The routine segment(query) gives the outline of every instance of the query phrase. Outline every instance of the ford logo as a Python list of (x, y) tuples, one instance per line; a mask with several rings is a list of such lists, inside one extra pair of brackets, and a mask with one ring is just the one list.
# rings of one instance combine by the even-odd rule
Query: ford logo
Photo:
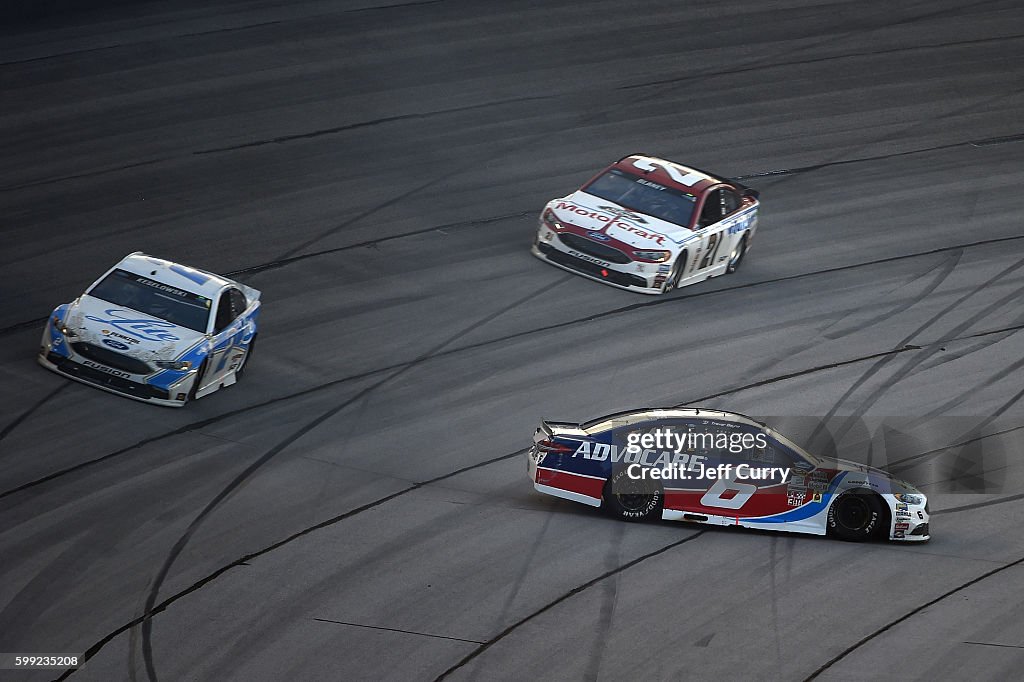
[(609, 236), (599, 232), (587, 232), (587, 236), (595, 240), (602, 241), (606, 241), (610, 239)]
[(118, 350), (124, 351), (129, 349), (128, 345), (121, 342), (110, 339), (103, 339), (102, 343), (110, 347), (114, 348)]

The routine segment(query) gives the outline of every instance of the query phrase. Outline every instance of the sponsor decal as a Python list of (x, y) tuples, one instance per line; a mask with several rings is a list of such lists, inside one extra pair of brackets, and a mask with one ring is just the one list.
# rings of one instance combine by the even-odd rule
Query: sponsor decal
[(822, 493), (820, 492), (816, 492), (812, 493), (812, 502), (817, 503), (823, 502), (822, 501)]
[(819, 493), (823, 493), (827, 491), (829, 483), (829, 476), (825, 471), (819, 470), (815, 470), (808, 475), (807, 487), (811, 490)]
[(105, 336), (109, 336), (117, 338), (130, 344), (136, 344), (140, 343), (139, 339), (105, 329), (100, 332)]
[(905, 531), (902, 530), (898, 530), (894, 532), (893, 537), (899, 539), (901, 539), (905, 538)]
[[(660, 245), (664, 245), (665, 236), (648, 230), (642, 229), (623, 220), (614, 218), (574, 204), (569, 202), (560, 201), (555, 208), (559, 210), (565, 210), (603, 222), (636, 235), (641, 238), (650, 240)], [(637, 223), (646, 224), (645, 221), (623, 209), (613, 209), (614, 207), (601, 206), (601, 209), (614, 213), (620, 217)]]
[(609, 266), (611, 262), (605, 261), (570, 249), (569, 254), (575, 257), (604, 266)]
[(83, 360), (84, 365), (102, 372), (125, 378), (131, 377), (129, 373), (107, 367), (89, 360)]
[(161, 292), (183, 298), (188, 298), (192, 297), (192, 294), (178, 288), (160, 283), (142, 276), (138, 276), (135, 280), (139, 283), (160, 290)]
[(112, 339), (107, 338), (102, 340), (103, 344), (115, 349), (122, 351), (129, 350), (129, 345)]
[(895, 507), (897, 511), (898, 510), (906, 511), (910, 509), (907, 503), (897, 502)]
[(894, 530), (900, 531), (900, 530), (904, 531), (909, 529), (909, 523), (901, 522), (897, 522), (894, 526)]
[(796, 490), (787, 490), (787, 505), (796, 507), (804, 505), (806, 494), (805, 490), (794, 491)]
[(604, 242), (610, 240), (610, 237), (600, 232), (588, 231), (587, 236), (595, 240)]
[(672, 267), (668, 264), (661, 264), (663, 265), (659, 265), (657, 271), (660, 273), (664, 273), (666, 274), (670, 272), (671, 268)]
[(599, 209), (619, 216), (625, 219), (641, 224), (647, 224), (647, 222), (642, 216), (617, 206), (605, 206), (603, 205), (598, 207)]
[(90, 315), (85, 316), (90, 320), (114, 327), (125, 334), (147, 341), (179, 341), (179, 337), (169, 332), (169, 328), (173, 329), (175, 325), (169, 322), (148, 318), (133, 318), (134, 312), (112, 308), (105, 311), (106, 319)]

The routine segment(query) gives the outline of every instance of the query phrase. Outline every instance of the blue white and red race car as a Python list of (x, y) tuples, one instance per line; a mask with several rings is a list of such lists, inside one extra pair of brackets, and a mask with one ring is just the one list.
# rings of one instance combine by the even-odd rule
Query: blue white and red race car
[(43, 332), (38, 360), (41, 365), (63, 376), (132, 398), (167, 406), (183, 406), (188, 400), (204, 396), (237, 381), (254, 352), (261, 292), (227, 278), (137, 252), (125, 257), (72, 302), (58, 306), (51, 315)]
[(736, 270), (749, 248), (757, 227), (758, 192), (733, 181), (663, 159), (632, 154), (609, 166), (573, 194), (549, 202), (541, 214), (531, 253), (557, 266), (621, 288), (655, 295)]
[(581, 424), (544, 421), (535, 434), (533, 447), (528, 451), (528, 474), (539, 492), (602, 508), (626, 520), (656, 518), (833, 536), (856, 542), (878, 537), (901, 541), (925, 541), (929, 539), (929, 514), (926, 496), (908, 483), (895, 478), (883, 470), (843, 460), (814, 457), (766, 425), (739, 414), (694, 408), (641, 410), (615, 414)]

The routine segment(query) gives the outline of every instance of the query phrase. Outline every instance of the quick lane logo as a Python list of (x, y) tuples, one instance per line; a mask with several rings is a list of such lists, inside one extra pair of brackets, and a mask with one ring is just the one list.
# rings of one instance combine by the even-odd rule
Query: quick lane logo
[(129, 373), (113, 369), (94, 362), (89, 360), (83, 360), (84, 365), (102, 372), (124, 378), (130, 377)]
[(91, 320), (114, 327), (126, 334), (148, 341), (179, 341), (179, 337), (166, 330), (176, 326), (172, 323), (159, 320), (143, 318), (130, 318), (131, 312), (118, 309), (108, 309), (104, 312), (110, 319), (105, 319), (87, 314), (86, 319)]

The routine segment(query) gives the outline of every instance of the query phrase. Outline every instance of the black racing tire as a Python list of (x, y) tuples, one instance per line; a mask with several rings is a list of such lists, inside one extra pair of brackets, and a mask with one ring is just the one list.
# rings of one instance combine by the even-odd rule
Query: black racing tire
[(727, 267), (726, 274), (732, 274), (738, 270), (748, 248), (748, 236), (746, 232), (742, 236), (740, 241), (734, 249)]
[(858, 542), (866, 541), (876, 536), (885, 526), (887, 517), (882, 499), (872, 491), (864, 489), (853, 489), (839, 495), (830, 506), (827, 516), (827, 529), (829, 534), (845, 541)]
[(677, 288), (685, 267), (688, 256), (688, 252), (684, 250), (677, 258), (674, 265), (663, 286), (662, 293), (667, 293)]
[(660, 518), (664, 494), (658, 482), (646, 479), (636, 480), (628, 476), (627, 469), (623, 468), (606, 482), (604, 492), (604, 507), (609, 514), (628, 521), (642, 521), (653, 518)]
[(248, 365), (252, 355), (254, 354), (257, 339), (255, 335), (250, 341), (246, 352), (239, 367), (235, 371), (236, 378), (241, 378), (245, 370)]

